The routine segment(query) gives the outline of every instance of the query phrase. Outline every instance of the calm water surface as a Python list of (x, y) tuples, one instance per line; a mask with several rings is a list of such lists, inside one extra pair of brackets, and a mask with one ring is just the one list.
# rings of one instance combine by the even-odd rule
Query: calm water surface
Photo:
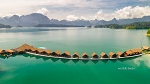
[[(25, 55), (18, 55), (14, 57), (6, 58), (0, 58), (0, 84), (111, 84), (138, 84), (145, 83), (149, 84), (150, 72), (150, 55), (145, 55), (141, 57), (132, 59), (124, 60), (118, 60), (110, 61), (112, 60), (100, 61), (81, 61), (65, 60), (36, 57), (31, 55), (23, 54)], [(53, 51), (58, 49), (62, 52), (67, 50), (71, 52), (72, 55), (75, 52), (79, 52), (80, 56), (83, 52), (87, 52), (90, 56), (93, 51), (99, 54), (104, 51), (104, 52), (108, 53), (111, 51), (115, 52), (120, 51), (124, 51), (128, 49), (135, 48), (139, 48), (143, 45), (150, 46), (150, 37), (145, 36), (146, 30), (140, 30), (108, 29), (97, 29), (75, 28), (13, 28), (11, 29), (0, 29), (0, 48), (4, 49), (15, 48), (25, 43), (38, 47), (45, 47)]]

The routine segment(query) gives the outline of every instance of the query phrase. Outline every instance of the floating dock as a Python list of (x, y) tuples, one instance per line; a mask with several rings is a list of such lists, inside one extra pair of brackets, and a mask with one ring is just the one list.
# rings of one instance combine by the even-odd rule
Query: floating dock
[(119, 52), (113, 53), (115, 52), (109, 52), (111, 53), (107, 54), (103, 52), (99, 55), (94, 52), (89, 56), (85, 51), (80, 58), (80, 56), (79, 56), (78, 52), (75, 52), (72, 56), (69, 51), (64, 52), (62, 53), (58, 50), (56, 50), (52, 52), (51, 50), (47, 49), (45, 49), (37, 48), (28, 44), (24, 44), (19, 47), (14, 49), (5, 50), (1, 49), (0, 50), (0, 55), (3, 56), (9, 57), (13, 55), (21, 54), (25, 54), (24, 53), (36, 56), (47, 57), (61, 59), (76, 60), (110, 60), (121, 59), (130, 58), (142, 56), (142, 50), (149, 50), (149, 47), (145, 47), (144, 45), (143, 49), (130, 49), (123, 52), (117, 51)]

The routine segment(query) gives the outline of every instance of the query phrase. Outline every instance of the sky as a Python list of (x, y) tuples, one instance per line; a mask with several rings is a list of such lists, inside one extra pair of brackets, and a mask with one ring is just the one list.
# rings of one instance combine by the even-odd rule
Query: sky
[(16, 15), (22, 16), (20, 15), (25, 15), (33, 13), (40, 13), (47, 16), (51, 19), (56, 19), (61, 20), (65, 19), (71, 21), (79, 19), (92, 20), (96, 19), (101, 20), (110, 20), (114, 18), (119, 19), (126, 19), (139, 18), (150, 15), (150, 0), (0, 0), (0, 17)]

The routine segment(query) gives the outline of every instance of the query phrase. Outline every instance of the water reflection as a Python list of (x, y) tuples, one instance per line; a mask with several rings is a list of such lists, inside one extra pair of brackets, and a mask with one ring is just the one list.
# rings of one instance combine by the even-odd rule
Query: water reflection
[(46, 61), (50, 59), (49, 57), (42, 57), (43, 60)]
[(147, 54), (148, 55), (144, 55), (141, 57), (137, 58), (133, 60), (136, 65), (139, 66), (142, 64), (143, 64), (144, 61), (144, 65), (150, 68), (150, 53), (149, 55)]
[(2, 33), (14, 33), (27, 32), (35, 32), (48, 31), (58, 31), (67, 30), (69, 29), (64, 27), (60, 28), (55, 27), (57, 28), (49, 27), (45, 28), (47, 27), (29, 27), (31, 28), (27, 27), (23, 27), (25, 28), (8, 28), (10, 29), (6, 28), (1, 28), (0, 31)]
[(55, 58), (51, 58), (52, 61), (55, 62), (59, 60), (60, 59)]
[(107, 63), (109, 61), (107, 60), (101, 60), (102, 62)]
[(79, 62), (78, 58), (77, 60), (71, 60), (75, 63)]
[(114, 63), (119, 59), (113, 59), (115, 60), (109, 60)]
[(71, 60), (65, 59), (61, 59), (62, 62), (65, 63), (69, 62)]
[(7, 57), (5, 56), (0, 56), (0, 58), (5, 59)]
[(96, 64), (96, 62), (97, 64), (99, 60), (92, 60), (92, 62)]
[(36, 59), (40, 59), (42, 57), (38, 56), (35, 56)]
[[(147, 60), (149, 59), (144, 57), (146, 56), (142, 57), (144, 56), (140, 57), (136, 57), (130, 58), (121, 59), (107, 60), (81, 60), (77, 59), (73, 60), (72, 59), (73, 63), (84, 62), (82, 63), (86, 64), (90, 61), (91, 61), (95, 64), (96, 64), (100, 61), (104, 63), (108, 63), (106, 62), (110, 61), (114, 63), (117, 63), (115, 62), (119, 61), (123, 62), (129, 60), (134, 60), (134, 62), (138, 65), (140, 65), (140, 62), (138, 61), (145, 61), (146, 63), (144, 64), (149, 64), (149, 65), (146, 65), (150, 67), (150, 61), (150, 60)], [(23, 56), (26, 57), (34, 58), (38, 59), (42, 59), (43, 61), (52, 60), (53, 62), (57, 62), (59, 60), (64, 63), (66, 63), (72, 60), (66, 59), (53, 58), (40, 56), (26, 54), (22, 54), (22, 55)], [(0, 56), (0, 58), (4, 59), (8, 59), (7, 58), (6, 56)], [(14, 56), (10, 56), (12, 57), (21, 56), (19, 55), (12, 55)]]
[(23, 54), (24, 57), (28, 57), (31, 56), (27, 54)]
[(88, 64), (89, 60), (82, 60), (82, 62), (86, 64), (87, 62)]

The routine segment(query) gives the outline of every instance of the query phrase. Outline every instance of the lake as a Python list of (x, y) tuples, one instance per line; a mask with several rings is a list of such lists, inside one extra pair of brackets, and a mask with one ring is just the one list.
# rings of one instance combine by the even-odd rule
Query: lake
[[(143, 55), (142, 57), (126, 59), (122, 60), (117, 60), (111, 61), (113, 60), (85, 61), (79, 61), (67, 60), (55, 59), (43, 57), (34, 56), (25, 54), (21, 55), (17, 55), (9, 58), (0, 58), (0, 84), (58, 84), (101, 84), (128, 84), (138, 84), (145, 83), (149, 84), (150, 72), (150, 55)], [(150, 47), (150, 38), (145, 35), (148, 30), (132, 30), (118, 29), (96, 28), (98, 29), (90, 28), (76, 28), (72, 27), (66, 28), (38, 28), (34, 27), (26, 28), (25, 27), (21, 28), (0, 29), (0, 49), (8, 49), (15, 48), (25, 43), (32, 45), (36, 47), (44, 47), (53, 51), (55, 50), (59, 50), (62, 52), (68, 51), (72, 54), (78, 51), (81, 56), (85, 51), (89, 56), (95, 51), (99, 56), (101, 52), (109, 53), (110, 51), (115, 52), (119, 51), (123, 52), (126, 50), (134, 48), (139, 48), (145, 45)]]

